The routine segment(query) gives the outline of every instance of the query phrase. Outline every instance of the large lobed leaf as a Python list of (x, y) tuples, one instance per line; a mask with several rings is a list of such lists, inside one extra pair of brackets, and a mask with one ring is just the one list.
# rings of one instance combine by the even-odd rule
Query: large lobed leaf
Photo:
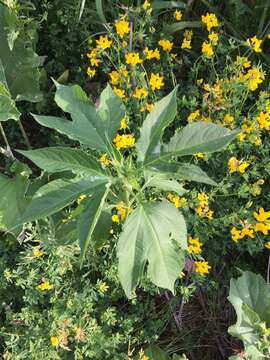
[(141, 204), (137, 208), (127, 219), (118, 242), (119, 276), (126, 295), (130, 298), (135, 288), (138, 284), (143, 274), (146, 262), (148, 263), (147, 275), (154, 284), (160, 287), (169, 289), (174, 293), (174, 283), (184, 265), (183, 257), (180, 248), (187, 249), (186, 238), (186, 225), (183, 217), (173, 205), (166, 201), (159, 203), (150, 202)]
[(72, 121), (62, 118), (57, 117), (33, 115), (37, 122), (44, 126), (48, 127), (68, 136), (68, 137), (94, 149), (106, 152), (110, 152), (110, 144), (120, 125), (121, 120), (124, 116), (125, 112), (124, 106), (121, 100), (113, 91), (109, 85), (102, 92), (100, 100), (100, 105), (97, 109), (83, 90), (77, 85), (67, 86), (56, 83), (56, 88), (55, 101), (60, 108), (71, 115)]

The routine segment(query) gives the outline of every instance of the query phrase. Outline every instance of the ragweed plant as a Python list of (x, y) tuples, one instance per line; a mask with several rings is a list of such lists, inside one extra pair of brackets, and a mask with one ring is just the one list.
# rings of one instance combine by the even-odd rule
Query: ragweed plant
[[(118, 270), (121, 283), (128, 297), (132, 297), (147, 267), (147, 276), (156, 286), (169, 289), (174, 293), (174, 283), (184, 266), (184, 254), (187, 249), (187, 234), (185, 221), (181, 212), (166, 199), (166, 192), (173, 192), (181, 196), (185, 191), (180, 181), (184, 180), (201, 182), (212, 185), (216, 184), (198, 166), (180, 161), (181, 157), (203, 152), (208, 153), (220, 150), (233, 139), (238, 133), (214, 124), (200, 123), (190, 124), (175, 133), (166, 144), (162, 140), (165, 128), (171, 124), (177, 114), (176, 94), (177, 88), (157, 103), (143, 123), (138, 136), (128, 132), (123, 124), (125, 117), (125, 109), (124, 104), (108, 85), (101, 95), (98, 108), (93, 104), (79, 86), (64, 86), (56, 83), (55, 101), (63, 111), (70, 114), (72, 120), (47, 116), (34, 116), (39, 124), (56, 130), (74, 140), (79, 141), (85, 149), (55, 147), (19, 152), (48, 173), (59, 173), (60, 177), (39, 188), (29, 201), (24, 212), (18, 222), (23, 223), (50, 216), (73, 204), (76, 200), (80, 205), (72, 212), (81, 249), (81, 263), (94, 238), (106, 228), (110, 228), (111, 221), (123, 227), (118, 240)], [(73, 177), (60, 176), (62, 172), (74, 173)], [(69, 225), (67, 220), (61, 227)]]

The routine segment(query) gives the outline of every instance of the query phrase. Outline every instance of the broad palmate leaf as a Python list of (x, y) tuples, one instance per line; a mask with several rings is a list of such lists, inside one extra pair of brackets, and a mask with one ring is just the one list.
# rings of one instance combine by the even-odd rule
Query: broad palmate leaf
[(121, 119), (124, 117), (125, 111), (124, 105), (120, 99), (108, 85), (101, 95), (100, 101), (100, 105), (97, 109), (79, 85), (66, 86), (56, 83), (56, 88), (55, 101), (60, 108), (71, 115), (72, 121), (64, 118), (45, 116), (33, 115), (37, 122), (46, 127), (57, 130), (59, 132), (66, 135), (70, 138), (92, 148), (105, 152), (110, 152), (111, 142), (117, 131), (120, 126)]
[(128, 216), (118, 242), (119, 276), (126, 295), (130, 298), (135, 288), (138, 284), (143, 274), (147, 262), (148, 262), (147, 275), (154, 284), (160, 287), (169, 289), (174, 293), (174, 283), (184, 265), (181, 255), (182, 250), (187, 248), (186, 239), (186, 225), (183, 217), (179, 211), (171, 204), (166, 201), (161, 202), (149, 202), (140, 204), (132, 214)]

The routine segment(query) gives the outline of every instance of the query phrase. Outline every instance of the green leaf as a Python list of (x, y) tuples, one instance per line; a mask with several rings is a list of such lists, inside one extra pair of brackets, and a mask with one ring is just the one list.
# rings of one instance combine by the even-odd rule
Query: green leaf
[(79, 242), (81, 250), (81, 257), (80, 255), (81, 265), (85, 255), (86, 251), (89, 246), (94, 231), (97, 224), (106, 199), (109, 191), (109, 184), (104, 185), (95, 191), (88, 203), (85, 209), (81, 214), (77, 222), (79, 238)]
[(261, 322), (265, 322), (268, 328), (270, 324), (270, 286), (261, 276), (248, 271), (245, 271), (242, 276), (237, 279), (231, 279), (230, 286), (230, 291), (228, 299), (235, 309), (237, 316), (237, 320), (236, 324), (230, 327), (228, 331), (233, 336), (237, 337), (243, 341), (245, 346), (254, 344), (260, 339), (255, 327)]
[(24, 39), (19, 35), (12, 44), (13, 46), (11, 51), (10, 46), (12, 40), (10, 37), (10, 29), (17, 27), (18, 20), (15, 11), (0, 3), (0, 59), (5, 70), (5, 75), (8, 89), (12, 98), (16, 101), (25, 100), (35, 102), (40, 101), (42, 97), (39, 86), (39, 76), (40, 78), (39, 68), (43, 62), (43, 58), (38, 56), (34, 51), (32, 46), (26, 45), (25, 39)]
[(162, 99), (156, 103), (153, 109), (147, 116), (144, 122), (140, 131), (140, 137), (137, 142), (136, 146), (138, 154), (138, 161), (142, 162), (148, 159), (148, 157), (152, 154), (160, 151), (160, 140), (166, 127), (173, 121), (176, 115), (177, 107), (177, 86), (172, 92)]
[(101, 94), (100, 98), (100, 102), (98, 107), (97, 112), (100, 118), (99, 124), (101, 129), (108, 138), (108, 139), (112, 140), (115, 136), (120, 125), (121, 121), (125, 115), (125, 107), (121, 99), (115, 93), (112, 89), (110, 85), (108, 84)]
[(212, 153), (220, 150), (223, 148), (233, 140), (239, 132), (238, 130), (232, 131), (221, 126), (210, 123), (199, 122), (187, 125), (183, 130), (175, 134), (171, 139), (169, 143), (164, 148), (165, 152), (169, 153), (164, 156), (181, 156), (194, 154), (200, 152)]
[(107, 22), (104, 14), (102, 0), (95, 0), (97, 13), (102, 23), (106, 23)]
[(28, 204), (25, 194), (27, 190), (28, 185), (28, 181), (27, 177), (19, 175), (13, 178), (10, 178), (0, 174), (0, 231), (15, 231), (15, 225), (17, 224), (18, 218), (20, 218)]
[(106, 174), (102, 168), (100, 164), (95, 158), (81, 150), (69, 148), (61, 147), (52, 147), (48, 148), (44, 148), (35, 150), (31, 150), (27, 151), (18, 150), (16, 151), (22, 154), (26, 157), (32, 161), (39, 167), (45, 171), (55, 173), (65, 171), (71, 171), (76, 174), (80, 174), (88, 176), (106, 176)]
[(181, 251), (178, 247), (185, 249), (187, 248), (186, 239), (186, 225), (183, 217), (179, 211), (172, 205), (169, 202), (165, 201), (161, 203), (141, 203), (134, 212), (127, 218), (118, 242), (118, 253), (119, 265), (118, 265), (120, 280), (126, 294), (130, 298), (135, 288), (138, 284), (143, 274), (146, 263), (148, 261), (148, 266), (147, 275), (154, 284), (160, 287), (169, 289), (174, 293), (174, 283), (184, 265), (181, 259)]
[(169, 1), (155, 0), (153, 1), (152, 1), (151, 5), (154, 10), (170, 9), (175, 8), (179, 8), (184, 9), (186, 8), (186, 4), (184, 2), (180, 1)]
[(149, 357), (149, 360), (168, 360), (170, 359), (167, 353), (157, 346), (153, 345), (151, 345), (145, 350), (145, 354)]
[(180, 195), (184, 194), (186, 191), (181, 184), (174, 180), (169, 180), (169, 178), (168, 174), (164, 173), (149, 172), (145, 172), (145, 174), (146, 182), (145, 187), (154, 187), (163, 191), (172, 191), (177, 193)]
[(206, 184), (213, 185), (217, 185), (217, 183), (208, 176), (200, 167), (193, 164), (185, 163), (181, 163), (179, 164), (175, 162), (161, 162), (154, 165), (150, 170), (154, 170), (160, 174), (162, 173), (167, 174), (168, 177), (180, 180), (193, 181)]
[(103, 210), (101, 213), (96, 226), (93, 232), (91, 242), (92, 247), (93, 246), (94, 250), (98, 250), (107, 241), (110, 236), (110, 231), (112, 223), (111, 216), (111, 212), (107, 210)]
[(178, 31), (183, 30), (187, 28), (198, 28), (202, 27), (202, 23), (199, 21), (182, 21), (170, 24), (169, 24), (165, 26), (164, 27), (163, 31), (168, 34), (172, 34)]
[(6, 88), (4, 84), (0, 82), (0, 122), (2, 121), (6, 121), (10, 119), (17, 120), (19, 120), (20, 117), (20, 113), (16, 107), (15, 101), (11, 98), (11, 96), (9, 92)]
[(94, 193), (104, 186), (106, 182), (105, 180), (97, 177), (69, 180), (59, 179), (55, 180), (41, 187), (34, 195), (29, 205), (20, 220), (20, 223), (28, 222), (49, 216), (61, 210), (65, 207), (69, 205), (74, 201), (82, 194), (90, 195)]
[(119, 126), (124, 113), (124, 108), (122, 104), (108, 86), (101, 94), (101, 103), (98, 110), (81, 88), (77, 85), (67, 86), (59, 84), (55, 82), (57, 90), (55, 96), (55, 100), (58, 106), (65, 112), (70, 113), (72, 121), (56, 117), (33, 115), (37, 122), (44, 126), (54, 129), (59, 132), (66, 135), (71, 139), (76, 140), (89, 147), (104, 152), (109, 152), (112, 140)]

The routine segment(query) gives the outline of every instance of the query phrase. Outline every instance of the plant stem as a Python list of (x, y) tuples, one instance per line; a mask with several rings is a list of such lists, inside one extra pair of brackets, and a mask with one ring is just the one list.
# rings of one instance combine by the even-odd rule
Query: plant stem
[(19, 127), (23, 137), (26, 145), (28, 149), (31, 149), (32, 148), (28, 137), (20, 120), (18, 120)]
[(267, 283), (269, 283), (270, 277), (270, 255), (268, 256), (268, 260), (267, 275)]
[(10, 146), (6, 135), (3, 127), (1, 121), (0, 123), (0, 131), (6, 145), (8, 153), (9, 153), (12, 158), (14, 158), (12, 151)]

